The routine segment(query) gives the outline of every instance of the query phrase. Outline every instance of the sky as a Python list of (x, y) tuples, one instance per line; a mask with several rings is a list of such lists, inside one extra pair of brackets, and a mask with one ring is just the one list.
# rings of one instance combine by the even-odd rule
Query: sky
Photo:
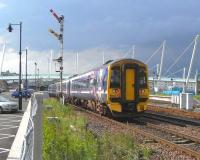
[[(6, 40), (6, 51), (3, 66), (3, 71), (9, 70), (14, 72), (18, 72), (19, 53), (19, 26), (13, 26), (14, 30), (10, 34), (6, 29), (9, 23), (23, 23), (22, 30), (22, 49), (28, 48), (28, 73), (34, 73), (34, 62), (37, 62), (41, 73), (48, 73), (48, 60), (50, 57), (50, 51), (53, 50), (53, 58), (59, 57), (60, 47), (59, 41), (48, 32), (49, 27), (59, 32), (59, 25), (55, 19), (48, 10), (53, 9), (59, 15), (63, 14), (65, 18), (64, 27), (64, 73), (69, 74), (73, 74), (76, 70), (75, 65), (76, 53), (79, 53), (79, 73), (87, 70), (102, 64), (102, 55), (105, 54), (105, 60), (121, 58), (125, 56), (131, 57), (131, 48), (135, 44), (135, 58), (145, 62), (161, 44), (166, 39), (166, 48), (163, 72), (166, 71), (173, 62), (192, 41), (195, 35), (200, 33), (200, 16), (199, 12), (200, 2), (199, 0), (116, 0), (47, 0), (43, 1), (35, 0), (0, 0), (0, 63), (2, 58), (2, 46)], [(188, 68), (192, 50), (192, 45), (181, 60), (170, 72), (177, 71), (184, 67)], [(159, 51), (148, 64), (150, 69), (160, 62), (161, 51)], [(193, 68), (193, 74), (198, 67), (198, 62), (200, 49), (197, 49), (197, 54), (195, 58), (195, 64)], [(25, 71), (24, 67), (25, 63), (25, 54), (22, 55), (23, 68), (23, 72)], [(52, 73), (57, 69), (52, 61)]]

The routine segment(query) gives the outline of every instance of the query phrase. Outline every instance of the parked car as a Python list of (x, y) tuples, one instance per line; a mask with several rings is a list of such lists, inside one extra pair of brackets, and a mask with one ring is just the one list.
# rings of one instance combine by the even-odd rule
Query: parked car
[[(30, 98), (31, 96), (31, 92), (28, 90), (22, 90), (21, 94), (22, 92), (22, 97), (26, 98)], [(19, 90), (17, 89), (13, 92), (12, 92), (11, 96), (17, 98), (19, 97)]]
[(7, 112), (16, 111), (14, 112), (18, 111), (18, 106), (16, 102), (11, 101), (8, 99), (2, 96), (0, 96), (0, 114), (4, 112)]

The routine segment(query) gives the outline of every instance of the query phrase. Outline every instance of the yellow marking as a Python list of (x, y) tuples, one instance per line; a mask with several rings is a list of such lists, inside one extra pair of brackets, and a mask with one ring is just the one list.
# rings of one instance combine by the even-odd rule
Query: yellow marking
[(126, 69), (126, 100), (133, 100), (135, 99), (134, 90), (135, 92), (134, 84), (135, 74), (135, 70), (133, 69)]
[(109, 103), (108, 105), (111, 111), (122, 112), (122, 108), (120, 104), (118, 103)]
[(140, 102), (137, 106), (137, 112), (139, 112), (147, 110), (147, 104), (144, 102)]
[(121, 90), (117, 88), (113, 89), (111, 89), (110, 98), (120, 98), (121, 96)]
[(140, 89), (139, 92), (139, 97), (144, 98), (148, 98), (149, 96), (149, 89), (148, 88), (146, 89)]

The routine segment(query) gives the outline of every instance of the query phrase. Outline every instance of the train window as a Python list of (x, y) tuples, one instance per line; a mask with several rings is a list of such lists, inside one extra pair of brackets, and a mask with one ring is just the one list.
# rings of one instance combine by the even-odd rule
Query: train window
[(139, 83), (140, 87), (147, 87), (147, 76), (145, 71), (143, 70), (145, 69), (140, 69), (139, 74)]
[(120, 88), (120, 81), (121, 77), (120, 72), (120, 67), (113, 67), (111, 70), (111, 75), (110, 84), (110, 88)]
[(97, 82), (97, 80), (95, 79), (90, 79), (90, 85), (92, 86), (96, 86)]
[(107, 75), (105, 75), (105, 77), (103, 79), (103, 89), (106, 90), (107, 86)]
[(94, 79), (94, 86), (98, 85), (97, 84), (97, 79)]
[(102, 81), (102, 85), (104, 90), (106, 90), (107, 86), (107, 76), (108, 72), (107, 68), (106, 68), (103, 73), (102, 78), (103, 76)]

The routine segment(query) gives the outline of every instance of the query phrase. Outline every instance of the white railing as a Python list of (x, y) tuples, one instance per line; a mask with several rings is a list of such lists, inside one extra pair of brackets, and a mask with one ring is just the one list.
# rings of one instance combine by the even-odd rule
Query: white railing
[(27, 109), (24, 114), (21, 122), (16, 136), (10, 151), (8, 156), (7, 160), (33, 160), (34, 146), (34, 119), (37, 113), (38, 107), (37, 98), (36, 100), (35, 95), (33, 95), (30, 100), (28, 104)]

